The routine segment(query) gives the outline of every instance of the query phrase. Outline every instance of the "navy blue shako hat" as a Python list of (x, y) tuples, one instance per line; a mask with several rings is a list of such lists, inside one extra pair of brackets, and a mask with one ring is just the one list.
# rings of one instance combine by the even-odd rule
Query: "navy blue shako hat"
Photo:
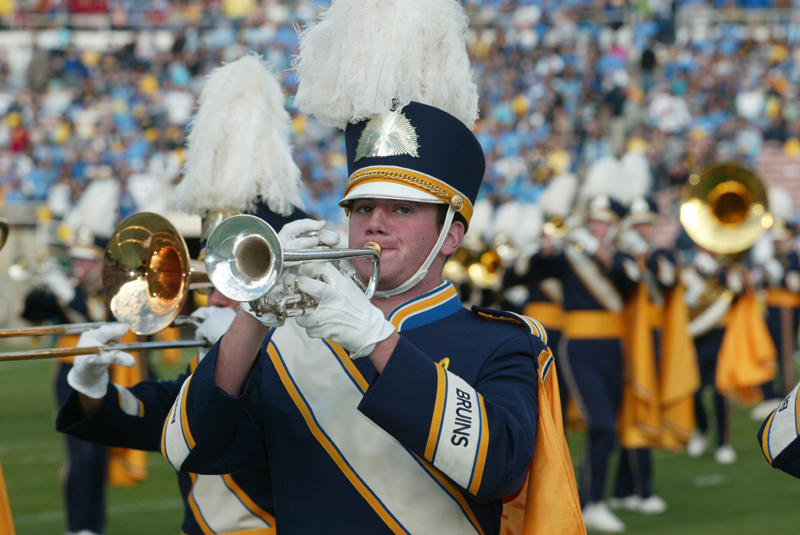
[(349, 177), (340, 206), (349, 207), (353, 200), (361, 198), (396, 198), (422, 202), (448, 204), (469, 224), (475, 202), (485, 171), (485, 159), (479, 142), (462, 121), (442, 110), (425, 104), (411, 102), (399, 112), (392, 111), (346, 127), (345, 136)]

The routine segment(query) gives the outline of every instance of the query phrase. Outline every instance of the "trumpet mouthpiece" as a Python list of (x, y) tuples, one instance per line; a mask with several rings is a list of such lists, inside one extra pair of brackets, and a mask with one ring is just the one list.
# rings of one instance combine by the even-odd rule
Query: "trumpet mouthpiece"
[(381, 246), (377, 243), (372, 241), (367, 243), (365, 247), (371, 248), (375, 250), (380, 256), (381, 252)]

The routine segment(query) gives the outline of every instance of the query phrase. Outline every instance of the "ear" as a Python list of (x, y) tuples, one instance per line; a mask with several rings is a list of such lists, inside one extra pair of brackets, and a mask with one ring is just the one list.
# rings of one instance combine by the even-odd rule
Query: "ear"
[(445, 256), (450, 256), (455, 252), (462, 243), (465, 233), (465, 229), (463, 223), (460, 221), (453, 221), (448, 231), (447, 235), (439, 253)]

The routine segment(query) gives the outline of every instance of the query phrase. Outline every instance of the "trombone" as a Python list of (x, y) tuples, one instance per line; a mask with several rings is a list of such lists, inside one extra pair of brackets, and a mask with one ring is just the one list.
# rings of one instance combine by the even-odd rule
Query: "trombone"
[(5, 244), (9, 234), (10, 228), (8, 222), (5, 218), (0, 217), (0, 251)]
[[(78, 323), (55, 325), (29, 327), (17, 329), (0, 329), (0, 339), (5, 338), (33, 336), (58, 335), (79, 335), (87, 331), (107, 325), (116, 325), (120, 322), (89, 322), (87, 323)], [(185, 316), (178, 316), (170, 327), (199, 326), (199, 322), (193, 318)]]
[(43, 349), (44, 350), (10, 352), (0, 353), (0, 362), (18, 360), (28, 360), (96, 354), (109, 350), (129, 351), (153, 350), (175, 348), (201, 348), (210, 346), (206, 340), (180, 340), (168, 342), (139, 342), (115, 344), (103, 346)]

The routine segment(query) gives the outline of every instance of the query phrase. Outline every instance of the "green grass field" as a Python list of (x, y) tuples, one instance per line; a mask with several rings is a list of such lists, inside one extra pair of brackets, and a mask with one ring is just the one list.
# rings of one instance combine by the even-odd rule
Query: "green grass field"
[[(770, 468), (763, 458), (755, 438), (759, 424), (748, 419), (746, 409), (737, 409), (735, 425), (735, 446), (740, 458), (736, 464), (726, 466), (716, 465), (710, 452), (700, 459), (691, 459), (681, 453), (657, 452), (655, 462), (657, 492), (669, 503), (669, 511), (662, 516), (648, 517), (627, 513), (620, 514), (631, 534), (768, 534), (772, 535), (795, 534), (800, 530), (800, 481)], [(55, 410), (51, 384), (52, 361), (0, 362), (0, 455), (18, 535), (56, 535), (64, 532), (63, 510), (59, 476), (64, 457), (63, 439), (54, 429)], [(108, 535), (179, 535), (182, 510), (175, 476), (171, 467), (158, 454), (150, 454), (150, 479), (134, 488), (110, 488), (108, 494)], [(579, 458), (582, 439), (576, 435), (569, 437), (574, 459)], [(182, 368), (162, 368), (158, 370), (164, 378), (177, 375)]]

